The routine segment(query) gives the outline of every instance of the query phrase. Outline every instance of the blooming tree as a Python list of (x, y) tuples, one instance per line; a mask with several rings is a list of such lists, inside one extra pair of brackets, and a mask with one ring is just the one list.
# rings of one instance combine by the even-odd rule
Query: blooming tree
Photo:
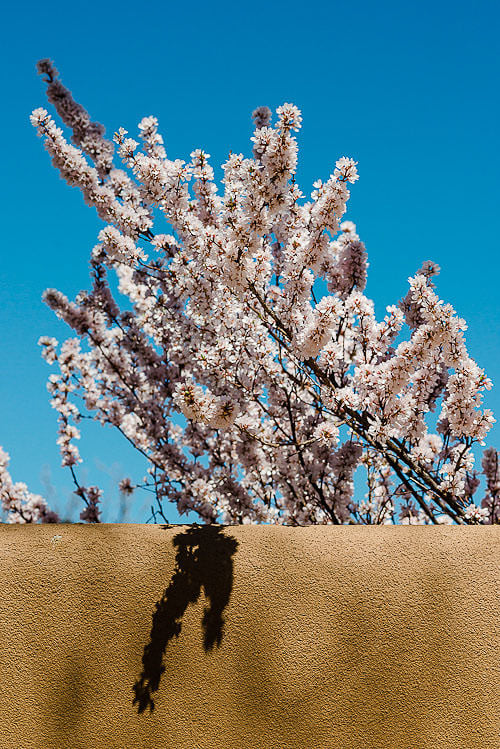
[[(174, 502), (180, 514), (194, 511), (204, 522), (305, 524), (500, 523), (500, 470), (497, 450), (486, 448), (481, 462), (487, 490), (481, 501), (474, 499), (481, 482), (474, 465), (473, 447), (484, 442), (494, 418), (482, 405), (482, 394), (492, 383), (467, 353), (463, 332), (467, 325), (437, 295), (432, 279), (440, 269), (428, 260), (410, 280), (408, 293), (377, 322), (372, 301), (366, 297), (367, 253), (352, 221), (343, 221), (351, 184), (358, 180), (356, 161), (340, 157), (328, 181), (317, 181), (307, 201), (295, 180), (300, 111), (290, 103), (277, 108), (275, 124), (267, 107), (256, 109), (252, 159), (232, 152), (223, 166), (222, 190), (216, 185), (208, 154), (197, 148), (187, 161), (168, 159), (155, 117), (143, 118), (136, 141), (121, 127), (110, 142), (61, 82), (51, 61), (41, 60), (37, 70), (46, 78), (48, 98), (71, 133), (72, 145), (45, 109), (35, 109), (30, 118), (63, 179), (79, 190), (105, 223), (91, 254), (92, 289), (71, 300), (57, 290), (47, 289), (43, 299), (77, 334), (61, 344), (49, 336), (39, 339), (46, 360), (60, 369), (48, 379), (52, 402), (59, 415), (59, 443), (63, 466), (68, 466), (85, 506), (80, 518), (98, 523), (102, 490), (81, 485), (77, 478), (79, 423), (85, 416), (113, 426), (148, 461), (147, 476), (139, 484), (125, 478), (119, 486), (125, 494), (144, 487), (156, 493), (151, 517), (164, 516), (165, 501)], [(13, 484), (7, 470), (8, 455), (0, 452), (0, 494), (10, 522), (57, 522), (57, 516), (22, 484)], [(121, 294), (130, 299), (129, 309), (121, 309), (107, 281), (109, 271), (116, 273)], [(366, 478), (366, 493), (354, 489), (354, 473)]]

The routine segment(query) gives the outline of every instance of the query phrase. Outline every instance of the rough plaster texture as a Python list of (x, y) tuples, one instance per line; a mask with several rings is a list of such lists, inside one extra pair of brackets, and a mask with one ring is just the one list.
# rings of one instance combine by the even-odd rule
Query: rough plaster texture
[(500, 595), (500, 527), (337, 527), (80, 525), (4, 526), (0, 526), (0, 749), (500, 749)]

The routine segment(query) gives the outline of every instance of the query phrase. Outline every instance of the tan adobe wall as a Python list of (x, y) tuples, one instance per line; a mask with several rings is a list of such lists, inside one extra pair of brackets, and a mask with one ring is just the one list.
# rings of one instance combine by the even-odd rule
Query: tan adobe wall
[(500, 749), (500, 527), (343, 527), (217, 526), (73, 525), (0, 526), (0, 749)]

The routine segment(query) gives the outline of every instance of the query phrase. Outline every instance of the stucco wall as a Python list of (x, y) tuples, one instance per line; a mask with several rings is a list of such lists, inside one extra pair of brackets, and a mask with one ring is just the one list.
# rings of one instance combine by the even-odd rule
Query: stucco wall
[(12, 749), (500, 749), (500, 527), (284, 527), (268, 526), (218, 527), (119, 525), (0, 526), (0, 748)]

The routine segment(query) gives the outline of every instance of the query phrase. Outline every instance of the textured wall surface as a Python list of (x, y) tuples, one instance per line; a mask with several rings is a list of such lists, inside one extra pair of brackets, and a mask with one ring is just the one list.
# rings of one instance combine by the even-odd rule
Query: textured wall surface
[(1, 526), (0, 531), (0, 748), (9, 749), (500, 749), (500, 527), (348, 527), (77, 525)]

